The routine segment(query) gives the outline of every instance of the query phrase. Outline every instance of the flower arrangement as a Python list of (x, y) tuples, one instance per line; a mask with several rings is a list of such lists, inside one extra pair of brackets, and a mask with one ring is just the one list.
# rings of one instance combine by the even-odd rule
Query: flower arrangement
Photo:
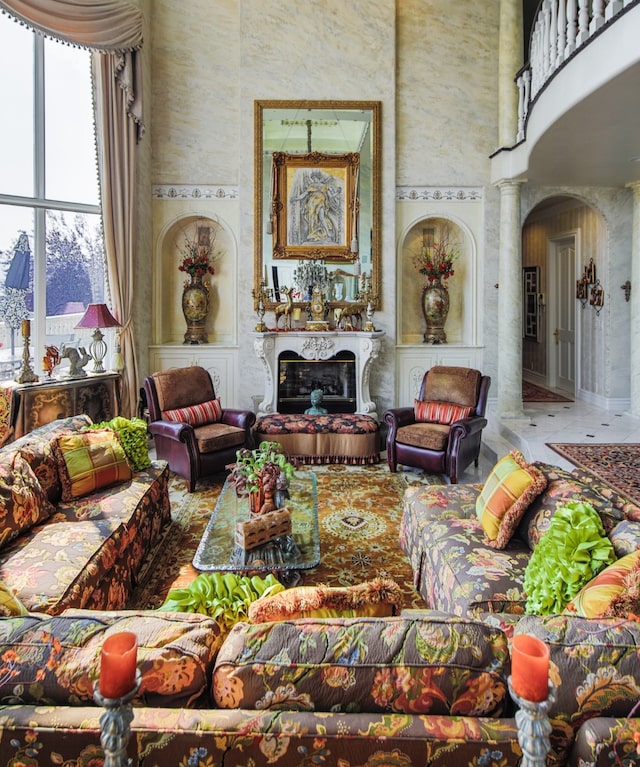
[(189, 274), (192, 280), (203, 277), (207, 274), (211, 275), (215, 274), (214, 262), (219, 254), (214, 252), (215, 236), (215, 230), (212, 226), (197, 225), (196, 230), (196, 236), (192, 237), (184, 233), (184, 246), (180, 250), (181, 260), (178, 267), (179, 271)]
[(425, 275), (430, 283), (442, 279), (446, 280), (455, 274), (453, 265), (459, 254), (458, 250), (449, 247), (447, 241), (443, 239), (439, 241), (435, 241), (430, 245), (424, 247), (419, 255), (415, 256), (414, 261), (416, 269), (422, 274)]

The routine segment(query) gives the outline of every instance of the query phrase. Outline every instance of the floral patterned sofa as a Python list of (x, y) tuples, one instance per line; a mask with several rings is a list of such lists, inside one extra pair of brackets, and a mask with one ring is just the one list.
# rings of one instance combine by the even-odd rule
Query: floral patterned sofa
[[(103, 764), (100, 743), (100, 708), (92, 703), (92, 685), (98, 673), (100, 648), (109, 632), (125, 630), (138, 634), (138, 659), (142, 682), (134, 704), (128, 755), (137, 767), (196, 767), (270, 765), (281, 767), (409, 767), (426, 764), (432, 767), (518, 767), (522, 757), (506, 682), (510, 669), (508, 638), (502, 629), (479, 621), (426, 610), (387, 618), (304, 618), (261, 624), (238, 623), (223, 640), (216, 622), (206, 616), (161, 612), (68, 610), (61, 616), (31, 615), (0, 619), (0, 766), (5, 767), (83, 767)], [(618, 688), (632, 687), (640, 635), (637, 625), (602, 626), (593, 621), (578, 630), (569, 622), (556, 617), (533, 623), (526, 617), (517, 629), (540, 635), (550, 644), (554, 681), (569, 681), (558, 686), (558, 700), (551, 712), (554, 731), (549, 765), (637, 765), (633, 723), (624, 719), (628, 701)], [(592, 718), (593, 711), (605, 708), (609, 716)]]
[[(640, 633), (640, 508), (589, 474), (577, 470), (569, 472), (541, 461), (531, 464), (544, 476), (544, 488), (525, 507), (504, 548), (491, 543), (475, 507), (483, 485), (409, 486), (405, 493), (399, 543), (411, 561), (415, 586), (431, 610), (474, 619), (502, 628), (509, 639), (517, 632), (535, 635), (550, 645), (551, 657), (550, 675), (557, 689), (557, 699), (550, 709), (552, 753), (547, 764), (569, 763), (577, 767), (602, 767), (606, 765), (634, 765), (640, 762)], [(604, 532), (611, 543), (617, 560), (584, 586), (560, 614), (542, 615), (525, 614), (528, 596), (524, 587), (527, 565), (559, 508), (577, 499), (588, 502), (599, 514)], [(603, 608), (623, 586), (626, 590), (620, 613)], [(623, 561), (632, 563), (627, 570), (616, 566)]]
[[(0, 592), (9, 600), (13, 594), (28, 611), (55, 614), (69, 608), (115, 609), (124, 606), (136, 583), (141, 564), (170, 518), (168, 487), (169, 470), (165, 461), (152, 462), (148, 468), (132, 473), (119, 452), (99, 475), (100, 466), (82, 474), (66, 471), (66, 458), (71, 452), (58, 453), (59, 440), (101, 439), (105, 433), (93, 432), (90, 438), (82, 428), (93, 424), (88, 416), (81, 415), (58, 420), (41, 427), (0, 449)], [(105, 451), (110, 443), (101, 445)]]

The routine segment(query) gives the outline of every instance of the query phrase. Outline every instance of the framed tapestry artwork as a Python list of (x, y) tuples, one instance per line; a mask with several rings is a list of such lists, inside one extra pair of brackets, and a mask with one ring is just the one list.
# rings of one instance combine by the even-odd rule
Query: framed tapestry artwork
[(540, 276), (540, 269), (536, 266), (530, 267), (523, 267), (523, 337), (540, 342), (540, 332), (538, 310), (538, 299)]
[(315, 152), (300, 155), (274, 152), (272, 162), (272, 187), (271, 204), (273, 220), (273, 257), (279, 259), (322, 259), (329, 262), (353, 261), (358, 255), (352, 251), (351, 242), (357, 237), (356, 224), (359, 209), (358, 186), (359, 153), (351, 153), (334, 155)]

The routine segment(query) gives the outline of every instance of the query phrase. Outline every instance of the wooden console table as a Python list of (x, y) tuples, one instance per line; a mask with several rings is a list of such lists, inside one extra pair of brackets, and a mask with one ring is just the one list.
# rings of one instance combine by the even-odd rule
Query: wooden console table
[(88, 414), (94, 422), (108, 420), (119, 414), (120, 384), (120, 373), (106, 373), (97, 375), (89, 375), (83, 378), (46, 381), (32, 384), (16, 384), (11, 387), (14, 399), (12, 408), (14, 433), (14, 439), (56, 419), (84, 413)]

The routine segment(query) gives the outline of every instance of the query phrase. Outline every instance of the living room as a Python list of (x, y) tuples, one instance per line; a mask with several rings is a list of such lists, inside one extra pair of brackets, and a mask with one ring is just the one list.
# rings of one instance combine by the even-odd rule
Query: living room
[[(546, 2), (542, 9), (543, 31), (573, 19), (574, 49), (547, 70), (534, 95), (524, 77), (538, 3), (425, 0), (329, 2), (227, 0), (178, 3), (145, 0), (137, 4), (142, 45), (135, 48), (142, 108), (128, 134), (135, 164), (129, 224), (121, 241), (106, 236), (108, 273), (116, 263), (121, 270), (107, 301), (123, 332), (107, 331), (107, 369), (117, 367), (122, 383), (121, 415), (138, 416), (142, 383), (152, 373), (199, 364), (208, 369), (223, 407), (265, 414), (277, 403), (274, 369), (258, 347), (314, 333), (325, 339), (372, 336), (375, 353), (354, 385), (361, 398), (355, 408), (375, 415), (385, 439), (385, 411), (414, 404), (424, 371), (438, 364), (476, 369), (491, 378), (480, 466), (467, 469), (454, 493), (484, 481), (498, 459), (517, 446), (528, 458), (570, 468), (546, 443), (632, 442), (640, 407), (637, 319), (638, 207), (632, 132), (637, 53), (629, 39), (640, 25), (637, 2)], [(312, 119), (302, 112), (315, 109), (310, 152), (324, 121), (341, 121), (319, 112), (367, 109), (380, 138), (371, 151), (371, 221), (358, 217), (357, 249), (325, 259), (332, 278), (331, 310), (341, 310), (356, 277), (366, 273), (361, 314), (373, 329), (334, 328), (339, 315), (307, 317), (301, 296), (291, 306), (292, 333), (283, 327), (287, 306), (285, 291), (277, 299), (272, 267), (289, 275), (300, 259), (265, 260), (276, 237), (269, 227), (272, 153), (293, 151), (273, 144), (263, 156), (267, 113), (277, 105), (292, 124)], [(179, 758), (194, 764), (278, 762), (294, 730), (288, 763), (409, 764), (400, 737), (386, 750), (394, 716), (424, 763), (451, 765), (453, 744), (468, 744), (455, 757), (471, 764), (516, 764), (518, 747), (505, 689), (497, 706), (436, 724), (443, 712), (375, 711), (357, 721), (323, 710), (278, 714), (247, 704), (251, 726), (236, 707), (209, 711), (202, 719), (181, 704), (138, 711), (139, 764), (163, 763), (150, 744), (154, 717), (167, 723), (163, 747), (184, 724), (194, 750), (185, 747)], [(206, 343), (183, 343), (187, 325), (181, 301), (185, 276), (180, 269), (183, 236), (203, 225), (216, 231), (216, 259), (205, 326)], [(446, 342), (429, 340), (421, 298), (424, 280), (414, 261), (444, 223), (457, 234), (459, 254), (448, 284), (451, 305), (445, 326)], [(89, 724), (80, 737), (74, 711), (53, 705), (31, 741), (29, 704), (13, 709), (17, 749), (42, 764), (56, 751), (56, 728), (67, 728), (90, 753), (98, 718), (76, 690)], [(37, 366), (49, 334), (45, 308), (34, 304), (31, 354)], [(522, 402), (523, 379), (572, 400), (570, 405)], [(490, 666), (506, 647), (505, 629), (480, 627)], [(340, 733), (371, 731), (385, 729), (369, 755), (340, 739)], [(359, 216), (366, 198), (366, 180), (347, 164), (338, 171), (359, 195), (352, 211)], [(435, 621), (428, 631), (455, 641), (469, 642), (463, 625)], [(24, 20), (38, 3), (6, 1), (1, 8)], [(563, 697), (554, 737), (575, 711)], [(511, 756), (492, 756), (486, 744), (501, 741)], [(349, 690), (349, 681), (332, 669), (333, 689)], [(221, 734), (216, 748), (201, 735), (208, 727)], [(632, 662), (621, 674), (638, 685)], [(566, 743), (550, 764), (569, 759)], [(121, 344), (122, 366), (114, 364), (116, 341)], [(306, 331), (306, 320), (330, 325)], [(609, 751), (624, 727), (618, 720)], [(44, 237), (30, 244), (45, 254)], [(369, 473), (389, 473), (384, 462)], [(631, 765), (634, 755), (627, 749), (622, 762)], [(335, 729), (324, 743), (327, 720)], [(17, 203), (0, 196), (4, 209)], [(231, 701), (237, 682), (225, 688)], [(409, 645), (425, 643), (410, 633)], [(126, 275), (117, 256), (126, 254)], [(216, 630), (202, 623), (202, 635)]]

